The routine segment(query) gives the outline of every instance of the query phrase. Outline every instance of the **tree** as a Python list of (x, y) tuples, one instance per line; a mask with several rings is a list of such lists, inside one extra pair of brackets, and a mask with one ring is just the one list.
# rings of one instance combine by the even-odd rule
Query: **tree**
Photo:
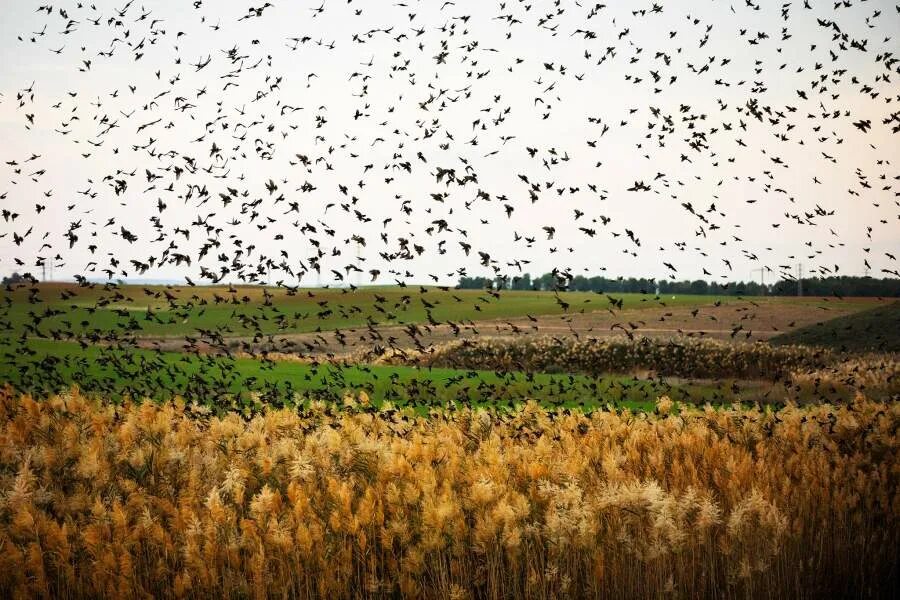
[[(533, 276), (528, 273), (516, 276), (498, 275), (494, 278), (478, 277), (460, 277), (458, 287), (462, 289), (484, 289), (494, 287), (501, 289), (546, 291), (591, 291), (596, 293), (687, 294), (706, 295), (751, 296), (773, 295), (791, 296), (797, 293), (797, 280), (783, 279), (773, 284), (763, 285), (754, 281), (718, 282), (699, 279), (678, 281), (664, 278), (657, 281), (653, 278), (620, 277), (612, 279), (601, 276), (574, 275), (568, 270), (556, 270), (539, 276)], [(871, 277), (837, 276), (824, 278), (805, 278), (802, 283), (805, 296), (837, 296), (900, 297), (900, 278), (875, 279)], [(16, 281), (32, 281), (31, 275), (12, 274)], [(4, 283), (11, 279), (5, 278)]]
[(461, 277), (458, 284), (458, 288), (463, 289), (471, 289), (482, 290), (491, 287), (491, 281), (484, 277)]
[(527, 273), (519, 276), (513, 277), (511, 287), (511, 289), (516, 290), (531, 290), (532, 288), (531, 276)]
[(691, 282), (689, 289), (691, 294), (704, 295), (708, 293), (708, 283), (704, 280), (697, 279)]
[(2, 282), (3, 285), (6, 286), (29, 283), (29, 282), (33, 282), (33, 278), (28, 274), (23, 275), (17, 272), (15, 272), (8, 276), (3, 277)]

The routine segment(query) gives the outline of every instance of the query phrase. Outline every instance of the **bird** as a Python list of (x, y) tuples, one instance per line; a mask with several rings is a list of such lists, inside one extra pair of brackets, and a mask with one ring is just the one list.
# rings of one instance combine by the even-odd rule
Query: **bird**
[[(520, 2), (486, 6), (449, 2), (427, 9), (399, 3), (377, 11), (325, 2), (307, 7), (316, 27), (286, 19), (273, 2), (256, 2), (233, 17), (195, 0), (196, 19), (183, 19), (163, 2), (127, 3), (104, 14), (92, 6), (39, 7), (32, 21), (11, 22), (24, 86), (1, 97), (12, 119), (3, 190), (4, 264), (18, 270), (59, 263), (77, 281), (65, 305), (51, 304), (16, 321), (0, 314), (0, 329), (17, 331), (6, 343), (12, 356), (29, 357), (29, 340), (59, 336), (89, 347), (117, 347), (137, 361), (149, 332), (184, 324), (184, 348), (211, 361), (200, 366), (218, 398), (240, 378), (232, 352), (278, 348), (277, 334), (316, 329), (307, 350), (323, 357), (358, 333), (381, 349), (402, 350), (394, 333), (422, 352), (431, 331), (443, 327), (476, 339), (476, 324), (445, 318), (447, 304), (468, 305), (483, 318), (520, 288), (534, 286), (551, 295), (548, 310), (570, 316), (593, 309), (576, 291), (639, 293), (644, 304), (658, 308), (691, 285), (674, 278), (703, 277), (704, 289), (736, 295), (749, 284), (731, 280), (745, 269), (781, 276), (780, 290), (794, 283), (791, 264), (805, 260), (809, 272), (835, 285), (851, 261), (894, 281), (896, 254), (896, 246), (897, 177), (884, 146), (900, 129), (891, 80), (879, 74), (893, 63), (889, 15), (855, 13), (839, 2), (808, 28), (800, 8), (751, 2), (726, 8), (651, 5), (637, 8), (557, 2), (546, 12)], [(118, 307), (135, 303), (127, 281), (138, 276), (176, 280), (140, 316)], [(184, 366), (155, 356), (147, 359), (172, 392)], [(395, 285), (367, 310), (355, 299), (369, 293), (364, 283)], [(612, 328), (634, 340), (645, 325), (635, 318)], [(600, 309), (624, 311), (624, 299), (607, 296)], [(90, 308), (87, 326), (71, 304), (81, 297)], [(730, 329), (732, 339), (758, 333), (749, 323)], [(441, 296), (419, 282), (455, 289), (455, 297)], [(624, 272), (624, 281), (603, 277), (601, 265)], [(285, 310), (312, 283), (302, 309)], [(509, 320), (508, 332), (524, 336), (525, 322)], [(462, 285), (489, 291), (470, 299)], [(541, 47), (541, 56), (527, 56), (522, 46)], [(842, 298), (847, 292), (837, 286), (823, 295)], [(595, 102), (584, 102), (600, 86), (605, 94)], [(527, 323), (544, 326), (529, 306)], [(348, 334), (336, 324), (364, 323)], [(264, 388), (267, 399), (285, 392)]]

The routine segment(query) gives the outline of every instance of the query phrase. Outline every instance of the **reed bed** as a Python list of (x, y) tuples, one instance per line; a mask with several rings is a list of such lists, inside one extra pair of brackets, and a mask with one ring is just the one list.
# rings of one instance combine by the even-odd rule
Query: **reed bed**
[(483, 338), (475, 341), (463, 340), (446, 343), (426, 350), (392, 350), (379, 356), (355, 355), (354, 360), (376, 363), (512, 371), (580, 373), (592, 376), (621, 373), (696, 379), (719, 380), (735, 379), (777, 382), (785, 388), (769, 399), (773, 401), (791, 400), (804, 402), (852, 399), (857, 391), (878, 399), (900, 399), (900, 364), (895, 353), (843, 354), (819, 348), (800, 346), (772, 346), (762, 342), (748, 343), (693, 339), (668, 340), (619, 338), (588, 338), (580, 340), (549, 338), (518, 340), (506, 338)]
[(900, 400), (900, 363), (890, 354), (883, 355), (872, 354), (844, 359), (823, 368), (792, 372), (789, 379), (791, 387), (789, 391), (794, 397), (816, 398), (821, 395), (852, 394), (857, 391), (872, 397)]
[(678, 407), (663, 397), (654, 413), (547, 411), (530, 402), (514, 413), (464, 409), (419, 416), (390, 407), (371, 408), (365, 396), (347, 399), (344, 408), (317, 404), (303, 410), (269, 410), (247, 419), (235, 414), (220, 416), (182, 402), (105, 405), (72, 392), (39, 401), (7, 391), (0, 393), (0, 591), (1, 597), (108, 598), (574, 598), (761, 598), (888, 597), (896, 588), (900, 514), (898, 440), (900, 406), (858, 398), (846, 406), (788, 406), (780, 410)]
[(580, 340), (544, 337), (526, 340), (503, 338), (486, 338), (449, 342), (424, 351), (393, 351), (380, 357), (369, 357), (386, 364), (408, 364), (515, 371), (582, 373), (595, 376), (611, 373), (628, 373), (639, 370), (652, 370), (659, 375), (692, 378), (732, 378), (777, 380), (792, 371), (824, 368), (836, 362), (839, 357), (828, 350), (802, 346), (771, 346), (763, 342), (747, 343), (695, 339), (665, 340), (644, 337), (628, 338), (587, 338)]

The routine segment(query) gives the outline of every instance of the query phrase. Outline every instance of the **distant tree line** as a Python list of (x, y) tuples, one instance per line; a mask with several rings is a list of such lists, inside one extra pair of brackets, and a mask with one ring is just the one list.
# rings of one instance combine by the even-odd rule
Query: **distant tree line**
[(4, 276), (0, 282), (3, 286), (7, 286), (19, 284), (32, 283), (36, 281), (31, 275), (27, 273), (23, 275), (17, 272), (15, 272), (8, 276)]
[[(611, 278), (600, 276), (587, 277), (559, 272), (550, 272), (537, 277), (526, 274), (514, 276), (480, 277), (461, 277), (457, 287), (461, 289), (524, 290), (545, 291), (589, 291), (599, 293), (624, 293), (714, 295), (762, 296), (766, 295), (789, 296), (798, 295), (798, 283), (796, 279), (791, 280), (783, 279), (775, 283), (763, 285), (755, 281), (719, 283), (699, 279), (691, 281), (656, 280), (652, 278)], [(805, 278), (800, 281), (803, 295), (822, 296), (900, 297), (900, 279), (850, 276), (821, 278)]]

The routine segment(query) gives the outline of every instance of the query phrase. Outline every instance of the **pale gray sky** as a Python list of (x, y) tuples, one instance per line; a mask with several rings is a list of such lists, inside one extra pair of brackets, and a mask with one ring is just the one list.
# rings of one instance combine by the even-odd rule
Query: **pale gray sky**
[[(391, 283), (390, 269), (410, 272), (414, 281), (456, 282), (458, 268), (482, 276), (479, 249), (513, 275), (515, 259), (534, 275), (560, 266), (591, 274), (668, 277), (674, 265), (677, 278), (749, 279), (753, 268), (769, 267), (772, 282), (785, 264), (862, 275), (867, 259), (875, 276), (898, 268), (899, 230), (897, 121), (882, 123), (900, 110), (900, 74), (896, 60), (900, 14), (892, 2), (790, 3), (671, 2), (608, 2), (591, 17), (593, 3), (560, 2), (273, 2), (257, 16), (242, 20), (251, 2), (188, 2), (110, 2), (54, 4), (51, 16), (32, 2), (6, 2), (0, 26), (1, 207), (20, 216), (0, 221), (0, 273), (32, 270), (38, 258), (56, 256), (54, 277), (98, 276), (117, 259), (116, 276), (203, 281), (199, 267), (238, 280), (232, 259), (239, 248), (255, 247), (246, 265), (255, 267), (261, 253), (300, 271), (319, 243), (323, 276), (306, 275), (303, 284), (333, 283), (331, 272), (357, 262), (353, 234), (365, 239), (360, 267), (381, 270), (379, 281)], [(437, 183), (437, 168), (478, 176), (464, 185)], [(401, 238), (424, 249), (414, 260), (383, 259), (399, 250)], [(175, 176), (173, 167), (186, 168), (185, 156), (196, 160), (196, 172)], [(130, 261), (151, 262), (157, 264), (139, 276)], [(748, 113), (751, 101), (764, 111), (762, 122)], [(174, 263), (175, 253), (193, 257), (192, 265)], [(115, 180), (127, 181), (127, 191), (115, 194)], [(870, 119), (868, 134), (851, 124)], [(626, 191), (641, 180), (651, 191)], [(74, 246), (65, 235), (78, 222)], [(270, 177), (279, 187), (273, 194), (265, 188)], [(640, 248), (628, 239), (627, 228), (641, 241)], [(542, 188), (534, 202), (528, 186)], [(122, 226), (138, 240), (124, 241)], [(681, 204), (689, 202), (705, 223)], [(368, 273), (348, 279), (367, 283)], [(353, 209), (372, 220), (361, 223)], [(543, 226), (556, 228), (552, 241)], [(472, 244), (468, 257), (459, 242)], [(292, 278), (275, 271), (272, 280)]]

